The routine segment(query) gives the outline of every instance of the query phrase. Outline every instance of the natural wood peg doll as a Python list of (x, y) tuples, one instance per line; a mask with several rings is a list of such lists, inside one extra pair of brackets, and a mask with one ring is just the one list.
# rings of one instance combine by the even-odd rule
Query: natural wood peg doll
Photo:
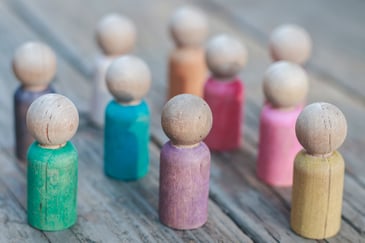
[(337, 150), (341, 146), (345, 139), (347, 132), (347, 125), (346, 120), (343, 114), (336, 106), (326, 103), (315, 103), (305, 107), (299, 116), (296, 125), (296, 133), (299, 141), (305, 149), (297, 154), (294, 164), (294, 177), (292, 193), (291, 222), (291, 227), (295, 232), (304, 237), (314, 239), (322, 239), (331, 237), (338, 233), (341, 223), (342, 200), (344, 181), (344, 159)]

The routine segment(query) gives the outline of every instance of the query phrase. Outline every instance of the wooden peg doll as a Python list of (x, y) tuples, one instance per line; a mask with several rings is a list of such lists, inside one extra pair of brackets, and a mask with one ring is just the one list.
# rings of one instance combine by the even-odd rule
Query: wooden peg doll
[(257, 176), (264, 182), (270, 185), (277, 186), (291, 186), (293, 178), (293, 162), (296, 155), (302, 148), (298, 141), (295, 134), (295, 124), (300, 112), (302, 111), (303, 105), (308, 89), (308, 79), (305, 71), (299, 65), (285, 61), (279, 61), (270, 66), (264, 75), (263, 88), (266, 100), (260, 116), (260, 134), (257, 165)]
[(346, 120), (343, 114), (336, 106), (326, 103), (315, 103), (305, 107), (299, 116), (296, 125), (296, 134), (304, 149), (296, 155), (294, 166), (294, 177), (292, 193), (291, 222), (291, 228), (298, 234), (304, 237), (314, 239), (322, 239), (332, 237), (340, 230), (344, 179), (344, 161), (342, 155), (336, 150), (343, 144), (347, 131), (347, 125)]
[(27, 42), (17, 49), (14, 55), (12, 63), (13, 72), (21, 84), (15, 92), (14, 95), (14, 114), (15, 130), (16, 152), (16, 156), (20, 161), (25, 162), (27, 157), (27, 150), (34, 140), (34, 139), (28, 131), (26, 125), (26, 114), (29, 107), (34, 100), (45, 94), (54, 92), (53, 88), (49, 86), (49, 84), (55, 75), (56, 69), (56, 57), (52, 49), (43, 43), (33, 42)]
[(172, 228), (184, 230), (197, 228), (203, 225), (207, 221), (210, 167), (210, 152), (208, 148), (202, 140), (206, 137), (210, 130), (212, 125), (212, 116), (211, 111), (207, 103), (202, 99), (196, 96), (189, 94), (182, 94), (174, 97), (166, 103), (162, 113), (161, 123), (164, 131), (170, 140), (163, 146), (160, 156), (160, 177), (159, 200), (159, 218), (162, 223)]
[(136, 28), (131, 20), (124, 16), (116, 14), (109, 14), (101, 19), (96, 28), (96, 40), (103, 53), (97, 57), (95, 65), (93, 91), (93, 95), (91, 99), (90, 117), (93, 124), (99, 127), (104, 127), (105, 111), (107, 105), (113, 98), (107, 88), (105, 77), (107, 69), (114, 59), (122, 55), (129, 53), (134, 47), (136, 39)]
[(280, 26), (273, 30), (270, 36), (269, 44), (269, 48), (271, 56), (274, 61), (284, 60), (292, 62), (297, 64), (302, 65), (306, 63), (310, 56), (311, 51), (312, 47), (312, 42), (310, 36), (306, 30), (299, 26), (290, 24)]
[(176, 44), (176, 48), (171, 53), (169, 59), (169, 74), (168, 99), (169, 99), (178, 94), (187, 93), (196, 95), (202, 97), (204, 84), (207, 76), (207, 69), (206, 65), (203, 45), (208, 33), (208, 26), (206, 16), (199, 10), (192, 7), (185, 6), (180, 8), (175, 12), (170, 21), (169, 27), (171, 35)]
[(41, 230), (50, 231), (59, 231), (70, 227), (77, 221), (77, 206), (78, 154), (73, 144), (69, 141), (74, 135), (78, 127), (79, 120), (78, 111), (72, 102), (64, 96), (57, 94), (46, 94), (35, 100), (30, 106), (26, 117), (26, 121), (29, 131), (36, 140), (30, 147), (28, 152), (27, 185), (27, 198), (28, 222), (31, 226)]
[(206, 59), (208, 67), (212, 74), (206, 83), (204, 89), (204, 98), (211, 108), (214, 122), (211, 131), (205, 141), (209, 148), (216, 151), (225, 151), (235, 149), (239, 147), (241, 142), (241, 126), (243, 114), (244, 86), (240, 79), (237, 76), (238, 72), (243, 68), (247, 60), (247, 53), (246, 49), (238, 40), (226, 35), (219, 35), (210, 40), (206, 48)]
[(136, 180), (144, 176), (148, 172), (149, 162), (149, 152), (148, 148), (149, 140), (149, 133), (150, 115), (147, 103), (143, 99), (150, 87), (151, 79), (150, 71), (147, 65), (140, 59), (131, 55), (126, 55), (115, 60), (107, 70), (106, 78), (107, 86), (114, 98), (107, 106), (105, 116), (104, 160), (104, 170), (107, 175), (116, 179), (125, 180)]

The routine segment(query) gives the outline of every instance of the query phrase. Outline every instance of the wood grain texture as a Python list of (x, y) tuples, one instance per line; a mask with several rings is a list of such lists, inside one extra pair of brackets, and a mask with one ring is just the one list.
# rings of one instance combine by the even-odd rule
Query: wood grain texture
[[(79, 207), (80, 216), (77, 224), (69, 230), (54, 233), (46, 232), (45, 234), (51, 242), (104, 241), (116, 242), (121, 241), (148, 241), (171, 242), (196, 241), (207, 241), (232, 239), (232, 241), (251, 242), (249, 238), (243, 233), (238, 228), (225, 214), (220, 208), (209, 200), (209, 209), (213, 218), (201, 229), (191, 232), (181, 232), (170, 230), (160, 224), (155, 224), (158, 220), (157, 207), (158, 183), (158, 150), (153, 144), (152, 149), (154, 156), (151, 160), (154, 170), (152, 178), (145, 183), (136, 183), (132, 185), (120, 183), (108, 179), (101, 173), (95, 173), (95, 171), (102, 171), (102, 149), (101, 133), (87, 126), (87, 122), (82, 118), (80, 136), (75, 137), (76, 145), (80, 150), (80, 188), (79, 201), (84, 202)], [(16, 199), (20, 201), (24, 211), (26, 198), (24, 174), (20, 172), (13, 164), (15, 160), (9, 149), (1, 157), (6, 159), (0, 161), (4, 164), (2, 172), (6, 178), (12, 178), (12, 180), (6, 180), (6, 184), (16, 196)], [(68, 70), (67, 66), (62, 65), (62, 58), (60, 62), (62, 71), (57, 80), (59, 87), (71, 87), (67, 82), (74, 82), (81, 85), (74, 89), (86, 91), (79, 94), (76, 104), (83, 107), (90, 91), (89, 84), (86, 80), (88, 76), (86, 71), (82, 82), (78, 83), (80, 76), (72, 70)], [(32, 35), (28, 29), (22, 28), (23, 33)], [(19, 25), (19, 21), (15, 21), (14, 26)], [(65, 84), (59, 84), (60, 80), (64, 80)], [(69, 55), (67, 49), (64, 54)], [(72, 90), (67, 93), (72, 95)], [(110, 198), (107, 202), (104, 198)]]
[(198, 228), (205, 224), (208, 218), (208, 200), (209, 188), (210, 166), (210, 152), (207, 146), (203, 143), (199, 143), (199, 146), (184, 148), (174, 146), (171, 142), (167, 142), (162, 148), (160, 158), (159, 204), (159, 217), (162, 223), (172, 228), (185, 230)]
[(38, 142), (34, 142), (29, 150), (27, 158), (28, 163), (27, 170), (27, 208), (28, 222), (31, 226), (44, 231), (57, 231), (66, 229), (72, 226), (77, 221), (77, 212), (76, 205), (77, 201), (78, 155), (75, 147), (69, 142), (63, 147), (56, 149), (42, 148)]
[(314, 157), (303, 151), (297, 154), (294, 164), (294, 176), (292, 196), (291, 221), (290, 223), (293, 230), (300, 235), (307, 238), (320, 239), (329, 238), (337, 234), (340, 229), (341, 220), (342, 202), (344, 178), (344, 172), (345, 164), (341, 154), (336, 151), (331, 156), (326, 158), (322, 157)]
[[(223, 7), (207, 1), (193, 2), (207, 10), (215, 33), (228, 32), (234, 34), (244, 41), (249, 50), (250, 60), (242, 76), (245, 80), (246, 88), (251, 91), (246, 94), (245, 128), (243, 132), (246, 147), (233, 153), (213, 154), (209, 210), (211, 215), (222, 221), (209, 220), (205, 228), (192, 232), (175, 232), (170, 239), (177, 241), (199, 240), (203, 236), (211, 235), (210, 239), (223, 240), (228, 238), (227, 234), (233, 230), (233, 235), (237, 236), (237, 226), (257, 242), (308, 242), (289, 230), (289, 217), (290, 189), (274, 189), (257, 182), (255, 175), (256, 146), (258, 139), (258, 118), (263, 98), (261, 87), (262, 74), (271, 61), (268, 55), (266, 42), (258, 25), (268, 23), (277, 26), (273, 21), (266, 21), (267, 18), (285, 18), (285, 14), (279, 15), (272, 4), (248, 3), (242, 8), (241, 2), (230, 2)], [(61, 80), (77, 82), (85, 92), (79, 93), (78, 105), (82, 106), (89, 97), (89, 84), (85, 81), (90, 74), (88, 62), (97, 50), (92, 42), (85, 42), (86, 35), (92, 37), (94, 25), (103, 14), (112, 11), (128, 12), (138, 20), (137, 27), (143, 26), (146, 30), (140, 33), (140, 41), (137, 45), (136, 53), (141, 54), (153, 70), (153, 82), (151, 91), (147, 98), (152, 111), (152, 140), (161, 146), (167, 139), (160, 128), (159, 112), (161, 112), (165, 100), (161, 93), (165, 93), (166, 58), (168, 50), (169, 42), (165, 27), (161, 23), (166, 22), (170, 14), (181, 2), (177, 1), (165, 2), (154, 2), (153, 11), (141, 11), (142, 0), (129, 4), (114, 1), (109, 4), (95, 2), (80, 22), (80, 9), (86, 3), (72, 1), (54, 2), (38, 0), (24, 6), (24, 1), (11, 1), (11, 5), (17, 2), (23, 4), (14, 8), (21, 18), (26, 20), (27, 24), (55, 46), (61, 56), (71, 64), (76, 70), (70, 69), (66, 66), (62, 67), (65, 71), (60, 73), (57, 82)], [(337, 82), (344, 73), (350, 74), (343, 83), (350, 85), (362, 79), (356, 78), (362, 52), (356, 51), (350, 52), (346, 49), (336, 48), (341, 54), (333, 54), (334, 48), (327, 49), (330, 38), (332, 45), (342, 45), (344, 38), (332, 38), (335, 31), (324, 37), (317, 35), (315, 49), (321, 50), (315, 59), (317, 64), (309, 63), (309, 73), (311, 88), (309, 102), (318, 100), (319, 96), (323, 100), (337, 104), (349, 119), (349, 137), (341, 150), (347, 163), (346, 168), (345, 186), (342, 222), (342, 229), (337, 236), (327, 241), (332, 242), (362, 242), (364, 235), (365, 224), (363, 205), (365, 178), (361, 175), (365, 167), (362, 153), (365, 142), (363, 136), (358, 131), (362, 129), (365, 116), (363, 103), (355, 93), (351, 93)], [(95, 186), (87, 187), (88, 183), (81, 183), (86, 190), (83, 194), (87, 199), (85, 207), (94, 213), (82, 219), (82, 223), (73, 228), (80, 240), (90, 239), (98, 240), (101, 233), (108, 234), (116, 240), (114, 232), (120, 232), (117, 222), (126, 227), (130, 225), (117, 219), (112, 223), (110, 215), (114, 215), (124, 208), (117, 203), (117, 210), (95, 210), (91, 205), (105, 205), (102, 200), (91, 201), (88, 194), (93, 195)], [(150, 208), (157, 208), (156, 189), (158, 185), (138, 182), (132, 188), (140, 188), (142, 193), (147, 193), (150, 204), (146, 204), (141, 198), (147, 198), (131, 192), (129, 186), (122, 185), (136, 200), (137, 211), (152, 215), (157, 221), (157, 213)], [(353, 8), (356, 20), (360, 17), (361, 7), (353, 0), (346, 10), (337, 1), (331, 8), (330, 19), (337, 15), (331, 14), (332, 9), (340, 7), (341, 19)], [(93, 161), (98, 155), (99, 146), (97, 141), (91, 140), (94, 144), (85, 157), (85, 161)], [(361, 25), (356, 24), (351, 18), (347, 18), (341, 25), (362, 29)], [(4, 41), (8, 41), (11, 47), (13, 39), (20, 39), (21, 34), (4, 36)], [(85, 130), (85, 138), (91, 138), (96, 131), (83, 126)], [(112, 191), (101, 195), (124, 195), (116, 186)], [(303, 2), (298, 9), (308, 6), (322, 12), (322, 8), (315, 4), (309, 5)], [(324, 62), (318, 60), (319, 55), (332, 55), (330, 61)], [(149, 232), (158, 232), (156, 224), (148, 223), (144, 226), (150, 227)], [(151, 159), (151, 174), (157, 173), (154, 164), (157, 160)], [(153, 233), (162, 240), (161, 235), (171, 231), (162, 228), (161, 233)], [(85, 176), (92, 171), (87, 164), (82, 172)], [(9, 104), (5, 96), (0, 96), (1, 104)], [(327, 21), (316, 21), (315, 26), (321, 31), (321, 24)], [(236, 9), (236, 13), (226, 12), (228, 6)], [(9, 48), (0, 45), (4, 54), (9, 53)], [(255, 24), (254, 28), (245, 21), (248, 17)], [(275, 5), (282, 8), (286, 6), (290, 9), (294, 4)], [(19, 27), (19, 21), (6, 20), (12, 24)], [(303, 16), (300, 12), (288, 11), (298, 17)], [(46, 234), (55, 240), (60, 234)], [(74, 22), (64, 21), (65, 13)], [(236, 241), (245, 241), (242, 232)], [(0, 76), (4, 81), (8, 71), (4, 71)], [(93, 168), (103, 168), (99, 160)], [(323, 71), (324, 64), (334, 72)], [(5, 128), (10, 126), (8, 121), (1, 121)], [(254, 14), (260, 14), (265, 10), (264, 16), (256, 18)], [(218, 212), (225, 212), (232, 221), (225, 221), (227, 216)], [(3, 18), (9, 15), (7, 10), (0, 15)], [(359, 50), (356, 44), (351, 46), (350, 50)], [(65, 231), (64, 238), (70, 237), (70, 231)], [(29, 31), (23, 28), (21, 33), (29, 35)], [(74, 43), (83, 43), (76, 50)], [(7, 66), (5, 60), (0, 60), (1, 65)], [(104, 216), (107, 224), (98, 219)], [(255, 12), (255, 4), (262, 5)], [(361, 38), (357, 38), (355, 43), (362, 43)], [(11, 141), (0, 141), (9, 146)], [(9, 109), (10, 105), (4, 105), (4, 110)], [(18, 181), (6, 181), (12, 185)], [(340, 60), (332, 57), (344, 56)], [(8, 31), (6, 27), (0, 25), (3, 30)], [(346, 26), (340, 30), (350, 30)], [(85, 77), (80, 78), (79, 72)], [(98, 185), (101, 181), (92, 183)], [(153, 151), (157, 151), (153, 144)], [(219, 225), (218, 230), (213, 227)], [(241, 11), (246, 11), (244, 16)]]

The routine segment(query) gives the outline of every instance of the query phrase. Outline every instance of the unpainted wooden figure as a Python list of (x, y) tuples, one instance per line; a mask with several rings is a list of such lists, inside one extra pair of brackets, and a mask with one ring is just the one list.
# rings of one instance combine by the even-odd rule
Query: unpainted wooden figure
[(209, 179), (210, 175), (210, 151), (203, 141), (211, 129), (212, 123), (212, 114), (208, 105), (202, 98), (189, 94), (182, 94), (174, 97), (167, 102), (162, 111), (161, 124), (163, 129), (170, 141), (164, 144), (160, 156), (160, 176), (159, 199), (159, 218), (162, 223), (172, 228), (184, 230), (197, 228), (206, 223), (208, 216)]
[(292, 193), (291, 220), (291, 227), (295, 232), (304, 237), (314, 239), (322, 239), (331, 237), (337, 234), (340, 229), (343, 194), (345, 163), (342, 156), (337, 150), (344, 142), (347, 132), (347, 125), (346, 120), (342, 112), (334, 105), (327, 103), (314, 103), (304, 108), (299, 116), (296, 125), (296, 134), (304, 149), (297, 154), (294, 163), (294, 177)]
[(312, 48), (312, 41), (309, 34), (305, 29), (300, 26), (292, 24), (286, 24), (278, 27), (273, 30), (270, 36), (269, 43), (269, 48), (271, 56), (274, 61), (284, 60), (296, 63), (296, 64), (303, 65), (307, 62), (310, 56)]
[(74, 104), (67, 97), (57, 94), (46, 94), (35, 100), (31, 105), (27, 113), (26, 120), (29, 131), (36, 140), (31, 146), (28, 152), (27, 181), (27, 208), (28, 222), (31, 226), (41, 230), (50, 231), (59, 231), (70, 227), (77, 222), (77, 198), (78, 164), (78, 154), (76, 148), (69, 140), (73, 137), (77, 130), (79, 122), (79, 117), (78, 112)]
[(176, 45), (176, 48), (170, 53), (169, 60), (169, 70), (168, 97), (169, 99), (178, 94), (187, 93), (202, 97), (204, 84), (207, 76), (207, 69), (205, 61), (204, 49), (203, 45), (208, 34), (208, 22), (204, 13), (198, 9), (190, 6), (185, 6), (178, 9), (173, 15), (170, 20), (169, 26), (169, 30)]
[(226, 151), (236, 149), (241, 146), (241, 130), (244, 106), (244, 86), (242, 82), (237, 76), (240, 71), (245, 65), (247, 61), (247, 51), (244, 45), (238, 40), (225, 34), (221, 34), (211, 39), (206, 48), (206, 59), (208, 67), (211, 72), (211, 76), (207, 81), (204, 88), (204, 98), (211, 108), (214, 122), (211, 131), (205, 141), (209, 148), (216, 151)]
[(103, 127), (105, 119), (105, 110), (107, 105), (113, 98), (106, 86), (106, 72), (113, 60), (122, 55), (130, 53), (135, 46), (136, 38), (136, 29), (134, 23), (128, 18), (122, 15), (116, 14), (110, 14), (103, 17), (99, 22), (96, 28), (96, 39), (98, 44), (102, 51), (102, 53), (96, 59), (95, 64), (93, 90), (93, 94), (91, 98), (90, 117), (93, 124), (99, 127)]
[(151, 73), (149, 68), (144, 61), (137, 57), (132, 55), (125, 55), (113, 61), (107, 71), (106, 80), (108, 89), (114, 97), (107, 106), (105, 113), (104, 152), (104, 170), (107, 175), (116, 179), (123, 180), (136, 180), (146, 175), (149, 167), (149, 138), (150, 112), (147, 103), (143, 99), (149, 90), (151, 83)]
[(29, 107), (34, 100), (45, 94), (54, 92), (53, 88), (49, 85), (55, 74), (56, 70), (56, 57), (52, 49), (43, 43), (37, 42), (26, 42), (16, 50), (12, 62), (12, 66), (14, 74), (21, 83), (20, 87), (18, 87), (14, 94), (14, 115), (15, 127), (16, 155), (20, 161), (25, 162), (26, 160), (28, 147), (33, 143), (34, 139), (28, 131), (26, 125), (26, 114)]
[(264, 75), (263, 88), (266, 100), (260, 116), (260, 134), (258, 151), (257, 170), (257, 175), (259, 179), (268, 184), (274, 186), (291, 186), (293, 179), (293, 162), (296, 155), (302, 148), (296, 137), (295, 130), (296, 121), (303, 107), (308, 90), (308, 78), (304, 69), (299, 65), (285, 61), (279, 61), (270, 65)]

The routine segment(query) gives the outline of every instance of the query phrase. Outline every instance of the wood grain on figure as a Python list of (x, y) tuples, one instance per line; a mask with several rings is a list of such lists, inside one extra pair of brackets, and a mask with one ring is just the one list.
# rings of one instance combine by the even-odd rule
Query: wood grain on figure
[(202, 141), (210, 131), (212, 124), (212, 116), (211, 111), (207, 103), (199, 97), (188, 94), (183, 94), (176, 96), (166, 103), (162, 113), (161, 123), (164, 131), (170, 140), (163, 146), (160, 156), (160, 178), (159, 201), (159, 218), (162, 223), (172, 228), (179, 229), (194, 229), (200, 227), (207, 221), (208, 215), (209, 180), (210, 174), (210, 152), (207, 146)]
[(331, 237), (337, 234), (340, 229), (341, 223), (342, 200), (345, 168), (344, 161), (340, 153), (336, 151), (343, 144), (347, 131), (347, 125), (345, 117), (342, 113), (336, 106), (326, 103), (314, 103), (304, 108), (303, 112), (299, 116), (296, 125), (296, 133), (299, 141), (305, 149), (295, 157), (294, 172), (294, 179), (292, 193), (291, 222), (291, 228), (300, 235), (307, 238), (318, 239), (322, 239)]
[(175, 12), (170, 21), (169, 27), (171, 35), (175, 42), (176, 48), (171, 53), (169, 59), (169, 72), (168, 99), (169, 99), (178, 94), (187, 93), (202, 97), (204, 84), (207, 76), (207, 69), (206, 65), (203, 45), (208, 33), (208, 24), (205, 15), (198, 9), (186, 6), (180, 8)]
[(296, 64), (284, 61), (272, 63), (264, 75), (263, 88), (266, 100), (260, 116), (260, 133), (258, 150), (257, 169), (257, 176), (264, 182), (270, 185), (277, 186), (291, 186), (293, 179), (293, 162), (296, 155), (300, 150), (301, 146), (296, 138), (295, 129), (295, 124), (299, 115), (302, 110), (304, 101), (308, 90), (308, 80), (306, 72), (300, 66)]
[(104, 170), (107, 175), (120, 180), (136, 180), (146, 175), (149, 167), (149, 152), (148, 148), (150, 132), (149, 133), (150, 119), (150, 112), (147, 104), (143, 99), (150, 87), (151, 81), (151, 74), (147, 65), (140, 59), (131, 55), (126, 55), (115, 60), (108, 69), (106, 76), (107, 86), (115, 100), (110, 101), (106, 109), (105, 116), (104, 149)]
[(68, 141), (75, 134), (78, 127), (79, 120), (78, 111), (72, 102), (67, 98), (61, 95), (55, 94), (47, 94), (40, 97), (33, 102), (28, 110), (26, 120), (29, 131), (36, 140), (31, 146), (28, 152), (27, 183), (27, 200), (28, 222), (31, 226), (41, 230), (50, 231), (59, 231), (70, 227), (77, 221), (77, 198), (78, 164), (78, 154), (72, 143)]
[(103, 127), (105, 119), (105, 110), (107, 105), (113, 98), (106, 86), (106, 79), (105, 81), (106, 72), (113, 60), (122, 55), (130, 52), (134, 47), (136, 40), (136, 28), (131, 20), (124, 16), (116, 14), (109, 14), (101, 19), (96, 28), (96, 40), (103, 53), (98, 56), (95, 62), (93, 93), (91, 102), (90, 117), (92, 122), (99, 127)]
[(206, 83), (204, 89), (204, 98), (211, 108), (214, 122), (212, 128), (205, 141), (208, 147), (213, 150), (220, 151), (224, 151), (236, 149), (241, 145), (241, 126), (243, 126), (242, 120), (243, 116), (244, 86), (240, 79), (236, 77), (240, 70), (245, 66), (247, 59), (247, 53), (246, 49), (238, 40), (226, 35), (218, 35), (209, 41), (206, 50), (206, 59), (208, 67), (212, 74)]
[(56, 57), (53, 51), (46, 44), (35, 42), (27, 42), (18, 48), (15, 53), (13, 58), (12, 65), (14, 73), (21, 84), (14, 94), (14, 115), (15, 127), (16, 155), (19, 160), (25, 162), (27, 157), (27, 153), (29, 146), (33, 143), (34, 139), (27, 130), (26, 123), (26, 114), (29, 107), (34, 100), (43, 95), (49, 93), (53, 93), (54, 91), (49, 85), (55, 74), (56, 70)]
[(301, 65), (305, 64), (308, 60), (310, 56), (312, 48), (312, 41), (307, 31), (301, 27), (296, 25), (291, 24), (287, 24), (278, 27), (273, 30), (270, 36), (269, 44), (269, 48), (271, 56), (274, 61), (286, 60)]

